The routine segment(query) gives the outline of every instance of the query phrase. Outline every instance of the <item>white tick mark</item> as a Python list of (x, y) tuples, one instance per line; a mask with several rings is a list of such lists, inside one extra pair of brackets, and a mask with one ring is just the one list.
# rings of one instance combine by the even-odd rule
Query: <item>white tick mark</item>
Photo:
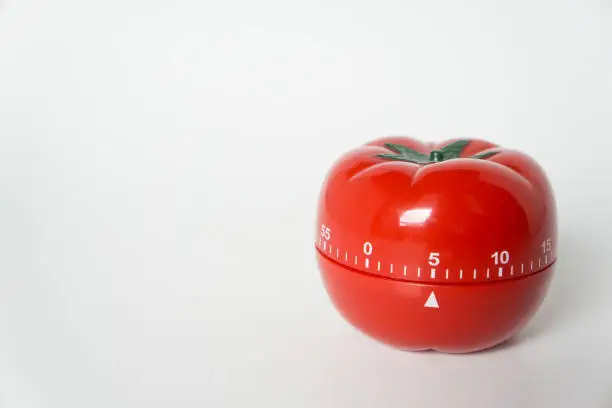
[(477, 269), (474, 269), (473, 274), (473, 279), (476, 279), (477, 277)]
[(339, 253), (340, 253), (339, 249), (337, 249), (337, 258), (339, 258)]
[(447, 268), (445, 271), (445, 279), (448, 279), (449, 277), (449, 271)]
[(390, 273), (393, 274), (393, 264), (391, 264), (390, 267)]
[(545, 264), (549, 263), (548, 262), (548, 259), (546, 254), (545, 256)]
[(348, 254), (349, 253), (345, 252), (345, 262), (348, 262)]
[(431, 279), (435, 279), (436, 273), (436, 269), (432, 268), (430, 274)]
[(421, 275), (421, 270), (420, 266), (417, 270), (417, 275), (420, 279)]
[(487, 268), (486, 276), (488, 280), (490, 277), (490, 270), (491, 269)]
[(461, 281), (463, 278), (463, 272), (461, 268), (460, 270), (460, 274), (459, 275)]
[(380, 260), (377, 265), (377, 270), (380, 271), (381, 267)]
[(514, 268), (512, 264), (510, 274), (511, 275), (515, 274), (514, 273)]
[(369, 258), (366, 258), (365, 261), (365, 266), (367, 270), (369, 267)]
[(521, 264), (521, 274), (525, 273), (524, 272), (524, 264)]
[(534, 263), (535, 262), (531, 261), (531, 271), (533, 271), (533, 267)]
[(323, 241), (323, 246), (325, 252), (327, 249), (327, 241)]
[(358, 258), (356, 255), (354, 261), (355, 265), (359, 264), (358, 263)]
[(503, 277), (503, 267), (499, 267), (498, 273), (498, 277), (501, 277), (499, 278)]
[(332, 244), (330, 244), (329, 248), (329, 252), (331, 255), (332, 251)]
[(403, 275), (406, 276), (407, 274), (407, 267), (405, 264), (403, 270)]

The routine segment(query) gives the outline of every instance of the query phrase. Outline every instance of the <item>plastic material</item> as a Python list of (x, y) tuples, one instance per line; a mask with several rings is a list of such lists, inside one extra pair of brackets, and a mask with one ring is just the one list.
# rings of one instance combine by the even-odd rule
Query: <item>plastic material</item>
[(557, 240), (556, 212), (553, 191), (542, 168), (530, 156), (479, 139), (451, 140), (439, 144), (425, 143), (406, 137), (389, 137), (379, 139), (345, 153), (333, 164), (322, 186), (317, 213), (316, 239), (317, 259), (326, 289), (334, 305), (349, 322), (375, 339), (395, 347), (407, 350), (429, 349), (457, 353), (486, 349), (505, 341), (523, 328), (537, 311), (546, 294), (555, 267)]

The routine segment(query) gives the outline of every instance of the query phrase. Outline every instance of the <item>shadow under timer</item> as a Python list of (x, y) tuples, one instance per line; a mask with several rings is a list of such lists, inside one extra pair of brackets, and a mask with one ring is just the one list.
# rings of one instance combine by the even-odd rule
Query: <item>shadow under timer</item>
[(449, 140), (439, 143), (426, 143), (410, 137), (388, 137), (377, 139), (346, 152), (333, 163), (322, 184), (318, 204), (315, 243), (317, 260), (324, 286), (334, 306), (345, 319), (362, 332), (383, 343), (404, 350), (434, 350), (450, 353), (469, 353), (493, 347), (511, 338), (526, 326), (543, 302), (553, 275), (557, 253), (557, 219), (554, 195), (549, 181), (541, 166), (527, 154), (479, 139)]

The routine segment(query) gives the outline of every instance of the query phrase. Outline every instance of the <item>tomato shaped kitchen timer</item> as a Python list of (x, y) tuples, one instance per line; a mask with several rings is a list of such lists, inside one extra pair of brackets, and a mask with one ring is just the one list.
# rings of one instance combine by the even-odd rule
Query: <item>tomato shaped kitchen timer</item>
[(378, 139), (347, 152), (334, 163), (325, 178), (319, 198), (315, 242), (318, 264), (325, 288), (334, 306), (347, 321), (364, 333), (381, 342), (403, 350), (434, 350), (450, 353), (466, 353), (490, 348), (514, 336), (529, 322), (543, 301), (553, 274), (556, 258), (557, 228), (555, 200), (551, 186), (542, 168), (528, 155), (480, 139), (450, 140), (440, 143), (426, 143), (407, 137), (389, 137)]

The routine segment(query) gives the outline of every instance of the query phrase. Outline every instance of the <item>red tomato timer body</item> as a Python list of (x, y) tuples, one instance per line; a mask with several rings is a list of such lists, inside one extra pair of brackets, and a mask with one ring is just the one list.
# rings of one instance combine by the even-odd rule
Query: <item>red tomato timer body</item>
[(523, 328), (537, 311), (546, 294), (555, 267), (557, 235), (555, 202), (552, 189), (541, 167), (529, 156), (479, 139), (451, 140), (439, 144), (425, 143), (406, 137), (390, 137), (379, 139), (349, 151), (334, 163), (323, 184), (318, 206), (316, 236), (317, 259), (326, 290), (335, 306), (345, 319), (366, 334), (386, 344), (405, 350), (435, 350), (452, 353), (474, 352), (494, 346), (510, 338)]

